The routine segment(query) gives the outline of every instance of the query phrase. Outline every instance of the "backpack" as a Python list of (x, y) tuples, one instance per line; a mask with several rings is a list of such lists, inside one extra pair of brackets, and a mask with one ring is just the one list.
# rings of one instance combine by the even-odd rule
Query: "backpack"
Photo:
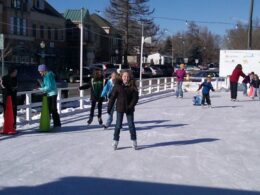
[(193, 105), (198, 106), (200, 106), (202, 101), (202, 99), (201, 95), (195, 95), (193, 98)]

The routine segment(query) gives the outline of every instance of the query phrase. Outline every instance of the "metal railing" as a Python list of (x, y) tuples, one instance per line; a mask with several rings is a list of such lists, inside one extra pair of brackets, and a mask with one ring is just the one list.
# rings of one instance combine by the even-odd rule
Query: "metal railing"
[[(171, 77), (165, 77), (161, 78), (157, 78), (143, 79), (141, 84), (139, 88), (139, 96), (143, 96), (151, 94), (169, 90), (173, 90), (175, 88), (176, 84), (175, 78)], [(31, 121), (32, 119), (32, 109), (35, 108), (40, 107), (42, 103), (40, 102), (32, 103), (32, 94), (36, 94), (41, 92), (39, 90), (35, 90), (33, 91), (29, 91), (19, 92), (18, 95), (25, 95), (25, 104), (23, 105), (18, 106), (18, 110), (21, 109), (25, 109), (25, 120), (27, 121)], [(71, 90), (76, 90), (79, 88), (77, 87), (71, 87), (67, 88), (59, 88), (58, 90), (57, 101), (57, 108), (59, 113), (61, 113), (62, 107), (62, 103), (77, 101), (79, 101), (80, 105), (79, 109), (84, 109), (84, 103), (88, 98), (89, 100), (89, 95), (87, 96), (84, 95), (84, 92), (80, 94), (80, 95), (76, 97), (62, 98), (62, 91), (66, 90), (70, 91)], [(212, 84), (215, 89), (218, 90), (222, 88), (224, 88), (228, 89), (229, 87), (229, 83), (228, 78), (213, 78)], [(204, 77), (199, 79), (197, 77), (198, 81), (196, 82), (192, 81), (184, 81), (183, 86), (187, 91), (194, 91), (195, 87), (197, 89), (198, 86), (200, 82), (204, 81)], [(194, 79), (195, 77), (190, 77), (190, 80)], [(137, 81), (139, 87), (139, 82), (137, 79)], [(186, 89), (190, 88), (190, 90)]]

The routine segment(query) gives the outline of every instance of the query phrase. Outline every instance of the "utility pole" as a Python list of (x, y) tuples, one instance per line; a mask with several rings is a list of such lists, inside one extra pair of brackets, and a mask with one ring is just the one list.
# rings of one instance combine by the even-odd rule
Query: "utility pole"
[(248, 50), (251, 50), (252, 48), (252, 28), (253, 14), (254, 4), (254, 0), (251, 0), (250, 11), (249, 17), (248, 28)]
[[(83, 17), (83, 8), (81, 8), (81, 22), (80, 26), (81, 24), (80, 28), (81, 26), (80, 31), (80, 86), (84, 85), (83, 84), (83, 40), (84, 42), (83, 31), (84, 26)], [(83, 99), (80, 99), (80, 107), (82, 110), (84, 106), (83, 103)], [(80, 90), (80, 97), (83, 98), (84, 94), (83, 95), (83, 90)]]

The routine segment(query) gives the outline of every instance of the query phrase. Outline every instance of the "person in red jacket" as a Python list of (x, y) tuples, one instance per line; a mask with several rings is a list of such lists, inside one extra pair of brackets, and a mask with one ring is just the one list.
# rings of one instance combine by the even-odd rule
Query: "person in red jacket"
[(238, 64), (233, 71), (231, 76), (230, 77), (230, 85), (231, 97), (231, 101), (236, 101), (237, 97), (237, 89), (239, 77), (242, 76), (244, 78), (246, 76), (243, 72), (242, 69), (242, 65), (240, 64)]

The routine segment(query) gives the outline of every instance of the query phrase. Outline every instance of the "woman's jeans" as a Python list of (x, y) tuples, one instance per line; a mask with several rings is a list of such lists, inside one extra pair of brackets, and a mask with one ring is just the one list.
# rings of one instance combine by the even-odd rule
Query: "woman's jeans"
[[(134, 121), (134, 112), (130, 112), (132, 113), (127, 113), (126, 115), (129, 128), (131, 139), (132, 140), (136, 140), (136, 131)], [(120, 131), (122, 127), (122, 125), (124, 113), (120, 112), (117, 112), (117, 116), (115, 129), (114, 134), (114, 139), (115, 141), (119, 141), (120, 136), (118, 135), (120, 135)]]
[(246, 96), (247, 96), (247, 90), (248, 88), (246, 83), (242, 83), (243, 87), (243, 95)]
[(260, 100), (260, 93), (259, 88), (253, 88), (253, 97), (257, 97), (258, 96)]
[(182, 87), (183, 81), (177, 81), (176, 95), (176, 97), (180, 97), (178, 96), (183, 97), (183, 92)]
[(115, 109), (115, 104), (112, 108), (111, 113), (108, 114), (108, 118), (106, 123), (106, 127), (112, 126), (111, 125), (113, 121), (113, 117)]

